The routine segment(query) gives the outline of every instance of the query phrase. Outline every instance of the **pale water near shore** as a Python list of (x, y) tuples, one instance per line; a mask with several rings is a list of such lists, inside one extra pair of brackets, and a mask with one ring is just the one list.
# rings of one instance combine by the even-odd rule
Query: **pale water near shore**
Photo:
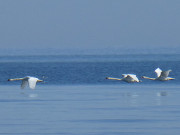
[(180, 104), (179, 100), (180, 94), (180, 85), (164, 85), (160, 84), (154, 85), (133, 84), (105, 85), (69, 85), (65, 86), (57, 85), (45, 85), (38, 85), (35, 91), (28, 89), (20, 90), (19, 85), (4, 86), (0, 86), (0, 109), (1, 107), (0, 116), (0, 134), (13, 135), (29, 135), (33, 134), (36, 135), (53, 134), (60, 135), (58, 134), (67, 135), (141, 135), (150, 135), (154, 134), (163, 135), (179, 135), (180, 131)]

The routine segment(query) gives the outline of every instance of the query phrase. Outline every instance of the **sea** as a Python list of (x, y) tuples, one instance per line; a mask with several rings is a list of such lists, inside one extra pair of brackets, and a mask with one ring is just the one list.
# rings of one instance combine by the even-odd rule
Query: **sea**
[[(153, 135), (180, 135), (180, 54), (137, 54), (129, 55), (124, 54), (120, 55), (32, 55), (0, 55), (0, 134), (3, 135)], [(8, 79), (13, 78), (21, 78), (27, 76), (34, 76), (45, 81), (37, 83), (35, 90), (29, 88), (21, 89), (21, 81), (17, 81), (9, 82)], [(141, 79), (142, 76), (156, 77), (154, 70), (159, 67), (163, 70), (167, 70), (171, 69), (169, 76), (176, 79), (164, 82)], [(122, 78), (122, 74), (136, 74), (142, 82), (138, 83), (128, 83), (121, 81), (111, 80), (107, 80), (106, 77)]]

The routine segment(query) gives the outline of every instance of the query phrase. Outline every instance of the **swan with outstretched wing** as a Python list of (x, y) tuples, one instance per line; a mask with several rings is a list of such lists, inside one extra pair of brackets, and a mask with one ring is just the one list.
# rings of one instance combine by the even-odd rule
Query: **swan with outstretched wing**
[(137, 77), (136, 75), (132, 74), (122, 74), (123, 78), (116, 78), (110, 77), (106, 77), (106, 79), (114, 80), (123, 81), (130, 83), (135, 82), (141, 82)]
[(157, 75), (157, 77), (155, 78), (151, 78), (146, 76), (142, 76), (142, 78), (151, 80), (155, 80), (164, 81), (173, 80), (176, 78), (168, 77), (170, 72), (173, 70), (162, 71), (160, 68), (157, 68), (155, 71), (155, 72)]
[(37, 81), (38, 82), (43, 82), (43, 80), (41, 80), (35, 77), (27, 76), (23, 78), (20, 78), (8, 79), (8, 81), (14, 81), (21, 80), (22, 81), (21, 88), (24, 89), (28, 84), (31, 89), (35, 89)]

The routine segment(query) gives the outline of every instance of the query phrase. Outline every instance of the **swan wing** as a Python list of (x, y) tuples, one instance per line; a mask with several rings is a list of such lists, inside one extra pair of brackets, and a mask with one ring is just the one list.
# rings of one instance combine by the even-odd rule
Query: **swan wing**
[(162, 77), (168, 77), (169, 73), (172, 71), (170, 70), (166, 71), (162, 71), (161, 76)]
[(158, 67), (155, 71), (157, 75), (157, 77), (160, 77), (162, 72), (163, 71), (159, 68)]
[(128, 75), (129, 74), (122, 74), (123, 78), (126, 78)]
[(30, 77), (28, 80), (29, 86), (31, 89), (35, 89), (36, 85), (38, 79), (36, 78)]
[(27, 86), (28, 82), (27, 80), (22, 80), (21, 89), (23, 89)]
[(128, 74), (127, 78), (128, 77), (129, 77), (134, 80), (134, 81), (139, 82), (139, 80), (136, 75), (132, 74)]

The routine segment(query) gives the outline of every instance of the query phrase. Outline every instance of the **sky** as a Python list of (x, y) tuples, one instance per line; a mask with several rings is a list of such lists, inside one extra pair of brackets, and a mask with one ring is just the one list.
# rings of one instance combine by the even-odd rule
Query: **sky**
[(161, 52), (166, 53), (170, 52), (174, 53), (178, 53), (180, 49), (180, 0), (0, 0), (0, 53), (21, 53), (26, 54), (45, 53), (50, 54), (57, 53), (61, 54), (65, 53), (70, 54), (79, 54), (83, 53), (96, 54), (107, 53), (114, 54), (119, 53), (119, 54), (128, 52), (131, 53), (135, 52), (139, 53), (146, 52)]

